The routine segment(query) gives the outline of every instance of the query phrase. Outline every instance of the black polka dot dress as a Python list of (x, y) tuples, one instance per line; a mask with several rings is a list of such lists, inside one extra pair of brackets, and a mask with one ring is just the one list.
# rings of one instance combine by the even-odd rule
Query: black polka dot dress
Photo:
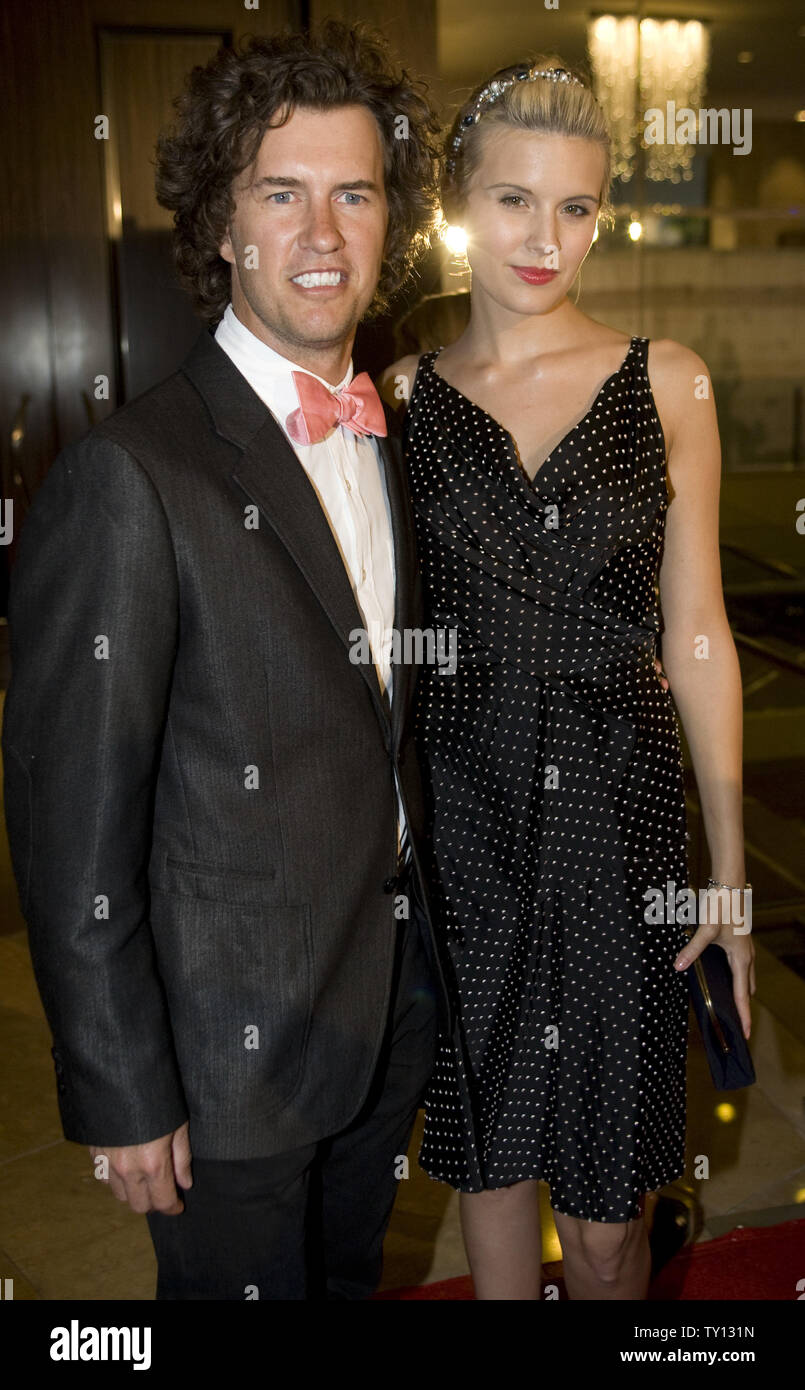
[(422, 664), (416, 694), (416, 736), (425, 779), (431, 897), (457, 1017), (453, 1035), (439, 1038), (437, 1064), (426, 1095), (421, 1165), (430, 1176), (468, 1193), (540, 1177), (548, 1181), (554, 1210), (591, 1221), (624, 1222), (640, 1216), (638, 1198), (684, 1172), (688, 995), (686, 979), (672, 964), (688, 935), (670, 911), (656, 912), (656, 889), (667, 897), (688, 885), (682, 757), (673, 702), (652, 667), (660, 624), (658, 577), (667, 505), (664, 437), (647, 375), (647, 338), (633, 337), (623, 363), (530, 482), (508, 431), (435, 372), (438, 351), (421, 358), (403, 426), (429, 627), (455, 630), (457, 667)]

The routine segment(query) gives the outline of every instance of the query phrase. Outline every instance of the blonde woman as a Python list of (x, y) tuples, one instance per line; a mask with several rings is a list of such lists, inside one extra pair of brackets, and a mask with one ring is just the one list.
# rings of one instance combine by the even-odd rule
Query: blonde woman
[[(466, 1246), (478, 1299), (540, 1298), (539, 1178), (548, 1181), (571, 1299), (644, 1299), (651, 1274), (644, 1197), (685, 1170), (687, 984), (683, 969), (714, 939), (730, 958), (737, 1008), (748, 1037), (754, 977), (752, 941), (721, 921), (699, 927), (691, 942), (673, 913), (658, 925), (645, 903), (688, 885), (683, 774), (676, 710), (685, 726), (699, 788), (714, 879), (743, 891), (746, 885), (741, 808), (741, 688), (738, 662), (724, 610), (718, 551), (719, 435), (706, 364), (678, 342), (626, 335), (584, 315), (569, 296), (609, 197), (610, 155), (605, 119), (587, 84), (558, 60), (544, 57), (499, 73), (472, 94), (449, 135), (442, 197), (446, 217), (466, 229), (473, 291), (469, 326), (450, 346), (397, 362), (384, 376), (390, 400), (399, 403), (401, 377), (408, 378), (404, 433), (429, 625), (457, 629), (458, 668), (453, 676), (423, 666), (418, 685), (417, 735), (429, 802), (431, 903), (456, 996), (457, 1027), (440, 1041), (437, 1066), (428, 1091), (421, 1163), (430, 1176), (458, 1190)], [(659, 634), (673, 700), (653, 668)]]

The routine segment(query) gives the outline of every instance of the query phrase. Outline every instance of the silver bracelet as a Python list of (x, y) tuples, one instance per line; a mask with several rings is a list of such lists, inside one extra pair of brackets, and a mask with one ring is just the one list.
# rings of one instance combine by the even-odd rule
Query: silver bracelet
[(743, 892), (747, 890), (751, 891), (752, 887), (751, 883), (747, 882), (742, 888), (732, 885), (727, 884), (710, 877), (707, 881), (707, 888), (714, 887), (718, 889), (726, 889), (730, 891), (736, 891)]

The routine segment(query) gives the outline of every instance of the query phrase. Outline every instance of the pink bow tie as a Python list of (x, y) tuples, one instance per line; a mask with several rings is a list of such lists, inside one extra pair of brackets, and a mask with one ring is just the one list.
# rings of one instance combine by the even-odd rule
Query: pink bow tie
[(301, 406), (286, 417), (286, 429), (295, 443), (310, 444), (322, 440), (334, 425), (342, 424), (360, 435), (372, 434), (387, 436), (387, 427), (381, 400), (367, 372), (362, 372), (346, 387), (334, 394), (317, 379), (307, 373), (294, 371), (292, 375)]

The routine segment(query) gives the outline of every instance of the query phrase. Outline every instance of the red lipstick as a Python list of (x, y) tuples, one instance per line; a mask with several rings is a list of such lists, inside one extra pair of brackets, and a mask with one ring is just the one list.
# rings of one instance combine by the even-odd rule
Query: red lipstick
[(520, 278), (529, 284), (540, 285), (550, 282), (558, 273), (558, 271), (537, 267), (513, 266), (511, 267)]

